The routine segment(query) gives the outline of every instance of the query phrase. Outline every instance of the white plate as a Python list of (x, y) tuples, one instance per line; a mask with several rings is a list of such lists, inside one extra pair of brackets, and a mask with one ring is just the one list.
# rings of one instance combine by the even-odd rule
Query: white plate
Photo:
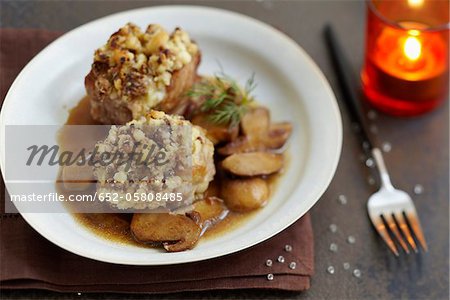
[[(137, 265), (157, 265), (181, 263), (203, 260), (228, 254), (253, 246), (275, 235), (293, 223), (307, 212), (321, 196), (331, 181), (339, 159), (342, 140), (342, 127), (340, 115), (334, 95), (322, 73), (306, 53), (294, 41), (268, 25), (246, 16), (218, 9), (190, 6), (163, 6), (126, 11), (93, 21), (67, 33), (48, 46), (25, 67), (13, 84), (6, 97), (1, 114), (2, 134), (6, 124), (64, 124), (68, 115), (68, 108), (73, 107), (85, 94), (83, 81), (90, 68), (94, 50), (106, 42), (111, 33), (130, 21), (144, 28), (150, 23), (159, 23), (169, 30), (177, 26), (184, 28), (199, 45), (203, 55), (200, 70), (201, 74), (210, 74), (219, 70), (218, 60), (227, 73), (243, 82), (254, 71), (258, 84), (255, 94), (259, 101), (270, 108), (274, 120), (285, 120), (295, 123), (295, 130), (290, 143), (290, 162), (269, 204), (243, 225), (221, 236), (201, 242), (192, 250), (176, 253), (166, 253), (156, 249), (147, 249), (111, 242), (95, 235), (75, 221), (70, 214), (48, 214), (30, 213), (22, 214), (26, 221), (38, 232), (56, 245), (79, 255), (106, 262)], [(4, 173), (4, 141), (2, 137), (2, 155), (1, 166)]]

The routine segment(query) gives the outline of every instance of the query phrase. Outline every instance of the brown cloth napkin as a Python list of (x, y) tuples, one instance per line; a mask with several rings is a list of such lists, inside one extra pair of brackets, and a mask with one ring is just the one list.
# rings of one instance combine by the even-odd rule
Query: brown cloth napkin
[[(62, 249), (48, 241), (36, 232), (18, 215), (2, 214), (0, 218), (0, 288), (5, 289), (44, 289), (69, 292), (116, 292), (139, 293), (162, 293), (186, 291), (197, 291), (217, 289), (250, 289), (254, 288), (299, 291), (308, 289), (310, 285), (310, 277), (313, 272), (313, 236), (309, 213), (286, 230), (265, 242), (240, 252), (211, 260), (180, 265), (160, 266), (129, 266), (103, 263), (78, 256)], [(30, 59), (47, 44), (59, 36), (59, 33), (37, 30), (0, 29), (0, 92), (2, 104), (9, 87), (19, 72)], [(3, 206), (5, 198), (4, 182), (0, 179), (0, 202)], [(276, 262), (279, 255), (285, 256), (285, 263)], [(265, 265), (267, 258), (274, 262), (271, 268)], [(292, 245), (292, 252), (285, 251), (285, 245)], [(269, 273), (274, 274), (274, 279), (270, 281), (266, 278)], [(296, 262), (296, 269), (289, 268), (290, 262)], [(51, 65), (47, 71), (51, 73)]]

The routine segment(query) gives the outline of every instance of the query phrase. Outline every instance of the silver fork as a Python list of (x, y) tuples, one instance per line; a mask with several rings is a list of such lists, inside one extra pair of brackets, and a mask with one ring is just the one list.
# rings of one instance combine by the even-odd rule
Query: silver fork
[(341, 89), (343, 93), (342, 101), (346, 106), (349, 114), (353, 122), (358, 125), (358, 134), (362, 141), (363, 148), (366, 154), (374, 158), (381, 178), (381, 186), (378, 192), (377, 192), (370, 197), (367, 205), (368, 209), (368, 213), (372, 223), (377, 231), (395, 255), (399, 255), (397, 248), (391, 236), (399, 243), (406, 253), (410, 253), (408, 243), (415, 253), (419, 250), (408, 226), (408, 222), (421, 247), (427, 252), (428, 249), (415, 207), (410, 197), (406, 192), (396, 189), (392, 185), (379, 148), (373, 146), (370, 136), (370, 132), (367, 128), (367, 119), (360, 109), (359, 100), (359, 95), (353, 85), (355, 81), (353, 75), (352, 70), (349, 66), (347, 59), (332, 27), (327, 25), (324, 31), (326, 40)]
[[(377, 166), (380, 175), (381, 183), (380, 189), (369, 198), (367, 205), (368, 213), (372, 223), (377, 231), (393, 253), (397, 256), (400, 254), (388, 231), (390, 230), (393, 236), (402, 247), (406, 253), (410, 253), (407, 243), (409, 244), (414, 252), (418, 252), (417, 246), (406, 221), (408, 220), (412, 230), (422, 248), (427, 252), (428, 249), (419, 220), (413, 201), (407, 193), (399, 189), (395, 189), (391, 183), (380, 149), (372, 148), (372, 154)], [(403, 237), (407, 238), (405, 242)]]

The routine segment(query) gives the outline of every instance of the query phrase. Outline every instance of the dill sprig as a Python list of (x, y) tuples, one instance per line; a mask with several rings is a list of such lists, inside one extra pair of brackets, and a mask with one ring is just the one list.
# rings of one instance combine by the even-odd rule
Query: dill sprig
[(230, 128), (237, 126), (244, 115), (247, 111), (249, 104), (253, 102), (254, 98), (251, 94), (256, 87), (254, 72), (252, 75), (246, 82), (244, 88), (241, 88), (236, 81), (222, 71), (218, 73), (211, 79), (204, 80), (194, 85), (194, 87), (188, 92), (188, 96), (202, 100), (203, 102), (200, 107), (200, 111), (209, 114), (209, 120), (214, 123), (220, 125), (229, 124)]

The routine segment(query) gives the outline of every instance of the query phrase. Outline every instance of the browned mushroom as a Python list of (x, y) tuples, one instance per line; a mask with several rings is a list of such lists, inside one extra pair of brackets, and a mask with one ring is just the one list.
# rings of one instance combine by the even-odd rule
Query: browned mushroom
[(261, 145), (250, 143), (247, 137), (245, 136), (239, 136), (238, 138), (222, 147), (218, 148), (216, 151), (220, 154), (224, 156), (233, 155), (231, 154), (239, 153), (243, 153), (261, 150), (265, 150), (263, 149), (258, 149), (258, 146), (262, 146)]
[(269, 189), (266, 181), (257, 177), (255, 178), (240, 179), (226, 180), (222, 186), (222, 196), (228, 208), (234, 211), (241, 212), (248, 212), (263, 206), (267, 201), (269, 194)]
[(209, 197), (202, 200), (198, 201), (194, 203), (194, 211), (198, 213), (200, 216), (200, 218), (203, 231), (224, 219), (227, 215), (229, 211), (222, 200), (216, 197)]
[(241, 124), (242, 130), (245, 136), (249, 137), (249, 139), (257, 140), (258, 139), (265, 134), (266, 134), (269, 129), (270, 123), (270, 113), (268, 109), (264, 107), (260, 106), (252, 109), (245, 114), (241, 120)]
[(210, 182), (207, 189), (204, 193), (204, 198), (215, 197), (219, 197), (220, 195), (220, 181), (216, 179), (214, 179), (214, 180)]
[(279, 123), (274, 123), (270, 125), (269, 130), (266, 137), (264, 141), (264, 144), (270, 149), (278, 149), (284, 146), (284, 145), (289, 138), (292, 132), (292, 124), (288, 122), (281, 122)]
[(130, 227), (134, 237), (138, 242), (145, 243), (155, 243), (162, 244), (167, 251), (172, 252), (182, 251), (193, 248), (200, 236), (201, 230), (200, 226), (197, 224), (200, 222), (198, 213), (193, 212), (185, 215), (162, 213), (140, 213), (134, 214)]
[(250, 176), (269, 175), (277, 172), (281, 170), (283, 166), (283, 155), (266, 152), (252, 152), (250, 153), (240, 153), (229, 156), (222, 161), (222, 165), (223, 169), (233, 174), (240, 176)]
[(228, 142), (232, 141), (237, 138), (239, 129), (238, 126), (231, 127), (227, 124), (220, 125), (212, 123), (208, 118), (207, 114), (200, 113), (194, 116), (191, 121), (195, 125), (197, 125), (201, 127), (206, 130), (206, 135), (211, 141), (214, 145), (218, 144), (222, 142)]
[(245, 114), (241, 122), (241, 127), (244, 134), (226, 145), (218, 149), (219, 154), (226, 156), (237, 153), (242, 153), (258, 151), (262, 151), (281, 148), (286, 142), (292, 131), (292, 125), (287, 122), (270, 124), (270, 115), (268, 109), (263, 107), (256, 107)]

